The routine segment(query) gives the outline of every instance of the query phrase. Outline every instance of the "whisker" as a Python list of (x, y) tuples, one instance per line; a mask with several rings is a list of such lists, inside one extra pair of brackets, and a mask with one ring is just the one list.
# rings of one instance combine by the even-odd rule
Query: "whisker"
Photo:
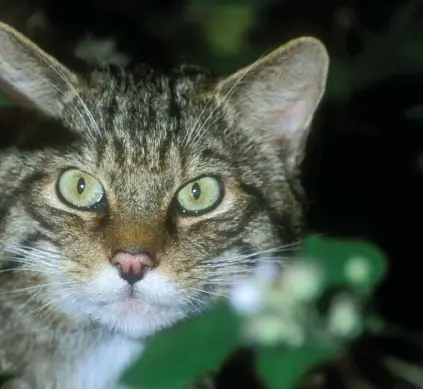
[[(47, 62), (44, 58), (40, 56), (40, 57), (52, 70), (56, 72), (74, 94), (80, 103), (87, 117), (91, 124), (91, 129), (95, 131), (97, 135), (101, 135), (100, 129), (91, 112), (86, 104), (83, 100), (80, 95), (67, 76), (63, 72), (59, 67)], [(87, 126), (89, 128), (88, 124), (84, 119), (84, 122)]]
[(260, 276), (262, 274), (267, 274), (269, 271), (274, 270), (280, 271), (284, 267), (279, 267), (271, 266), (273, 267), (269, 267), (259, 268), (253, 267), (255, 268), (249, 267), (239, 267), (235, 269), (222, 268), (216, 269), (208, 269), (204, 271), (207, 275), (207, 277), (230, 276), (244, 275), (247, 277), (256, 275)]
[[(257, 274), (261, 272), (265, 272), (266, 271), (263, 269), (253, 268), (237, 267), (239, 268), (231, 269), (229, 268), (211, 269), (207, 271), (208, 276), (226, 275), (247, 274), (245, 275), (253, 274)], [(274, 267), (270, 267), (265, 270), (272, 269)]]
[(200, 300), (191, 295), (186, 294), (185, 296), (181, 296), (182, 299), (187, 302), (195, 308), (196, 308), (195, 304), (203, 305), (207, 305), (207, 302)]
[(198, 292), (215, 296), (220, 297), (225, 297), (224, 295), (217, 293), (201, 289), (190, 287), (187, 288), (190, 290), (192, 290)]
[(7, 265), (0, 270), (0, 273), (4, 271), (16, 271), (41, 272), (47, 274), (56, 274), (60, 273), (62, 268), (57, 265), (51, 265), (48, 263), (44, 263), (41, 261), (27, 261), (11, 260), (7, 261), (11, 266), (7, 268)]
[(52, 265), (52, 267), (59, 267), (57, 263), (53, 260), (54, 261), (49, 261), (45, 259), (37, 258), (32, 258), (29, 256), (21, 257), (20, 255), (22, 254), (15, 254), (14, 256), (0, 257), (0, 262), (13, 262), (25, 264), (43, 264), (48, 265), (46, 266)]
[[(243, 281), (253, 276), (253, 277), (268, 274), (268, 272), (274, 270), (279, 271), (288, 265), (290, 261), (285, 261), (283, 257), (270, 257), (270, 260), (263, 260), (259, 258), (256, 260), (248, 260), (243, 263), (241, 258), (239, 262), (226, 263), (222, 262), (217, 264), (200, 267), (198, 266), (204, 275), (205, 276), (195, 277), (191, 276), (190, 278), (194, 281), (208, 285), (214, 285), (235, 284)], [(247, 266), (251, 263), (258, 266)]]
[(27, 287), (13, 290), (0, 292), (0, 295), (10, 294), (23, 292), (27, 291), (40, 289), (51, 286), (60, 286), (72, 284), (76, 284), (76, 282), (74, 281), (68, 281), (66, 282), (53, 282), (37, 285)]
[(33, 269), (25, 268), (12, 268), (10, 269), (6, 269), (0, 270), (0, 274), (4, 273), (13, 272), (20, 272), (39, 273), (45, 275), (49, 275), (53, 276), (58, 275), (58, 273), (50, 272), (46, 272), (44, 268), (44, 270)]
[(72, 291), (68, 293), (50, 301), (31, 311), (26, 314), (31, 315), (37, 313), (39, 314), (42, 310), (44, 310), (48, 307), (62, 300), (71, 296), (78, 295), (78, 292), (76, 291)]
[(181, 143), (182, 144), (184, 148), (185, 147), (191, 142), (190, 139), (195, 130), (197, 126), (199, 121), (207, 108), (208, 108), (212, 101), (212, 98), (210, 98), (207, 103), (201, 111), (197, 118), (195, 122), (190, 128), (184, 136)]
[(219, 278), (217, 279), (211, 279), (206, 281), (206, 285), (225, 285), (223, 284), (230, 285), (235, 285), (240, 284), (248, 277), (238, 277), (240, 278), (228, 279)]
[(44, 254), (61, 256), (63, 255), (59, 252), (52, 251), (47, 249), (41, 249), (37, 247), (30, 246), (21, 244), (15, 244), (4, 242), (0, 242), (0, 248), (2, 248), (2, 246), (6, 247), (10, 247), (13, 249), (14, 247), (30, 251), (34, 251), (41, 254)]
[[(56, 85), (50, 81), (39, 76), (35, 74), (31, 75), (36, 79), (40, 80), (59, 92), (62, 96), (66, 96), (66, 93)], [(80, 117), (83, 123), (87, 125), (89, 127), (86, 123), (86, 121), (80, 110), (79, 110), (73, 102), (69, 102), (71, 106)], [(17, 67), (26, 71), (30, 71), (30, 69), (23, 65), (21, 64)], [(77, 93), (74, 89), (66, 80), (65, 83), (72, 88), (77, 97), (78, 95)], [(61, 75), (49, 64), (46, 64), (51, 68), (63, 79)], [(42, 57), (42, 61), (46, 63), (43, 58)]]
[[(243, 255), (242, 253), (234, 256), (225, 258), (226, 257), (221, 257), (208, 259), (202, 262), (202, 264), (209, 264), (226, 263), (237, 262), (248, 259), (254, 257), (258, 257), (257, 260), (261, 259), (260, 258), (259, 256), (263, 254), (281, 252), (281, 250), (277, 248), (272, 248), (274, 249), (262, 250), (264, 251), (253, 252), (249, 254)], [(289, 258), (287, 257), (280, 257), (283, 258)]]
[(60, 260), (66, 259), (67, 260), (73, 260), (62, 253), (30, 246), (20, 245), (13, 244), (5, 242), (0, 242), (0, 252), (3, 251), (7, 253), (15, 254), (15, 257), (9, 256), (1, 256), (0, 261), (4, 260), (7, 261), (9, 260), (14, 261), (21, 263), (33, 263), (38, 265), (41, 264), (45, 266), (55, 267), (53, 266), (59, 267), (58, 262)]
[[(200, 129), (196, 140), (197, 142), (201, 140), (205, 133), (206, 134), (209, 129), (213, 127), (213, 125), (217, 123), (224, 115), (224, 113), (223, 112), (216, 116), (216, 118), (206, 127), (204, 127), (204, 129), (200, 131)], [(260, 92), (256, 92), (244, 98), (239, 100), (230, 106), (230, 108), (233, 108), (256, 95), (260, 94)]]
[[(17, 249), (14, 252), (10, 251), (4, 251), (7, 253), (15, 254), (15, 259), (29, 258), (35, 261), (39, 260), (44, 261), (47, 263), (47, 259), (49, 259), (53, 261), (58, 260), (61, 258), (59, 257), (53, 257), (46, 255), (42, 255), (29, 251), (25, 251)], [(5, 257), (8, 258), (12, 258), (10, 257)]]
[[(221, 100), (212, 111), (203, 123), (194, 136), (192, 140), (190, 139), (193, 132), (195, 131), (199, 121), (203, 115), (206, 109), (210, 105), (212, 98), (210, 99), (204, 108), (200, 113), (197, 120), (194, 125), (189, 132), (188, 140), (191, 144), (195, 144), (199, 138), (198, 134), (200, 133), (217, 109), (229, 98), (230, 94), (234, 91), (236, 87), (242, 80), (257, 64), (261, 60), (262, 56), (257, 59), (254, 63), (250, 65), (229, 90)], [(188, 141), (187, 144), (184, 143), (184, 145), (188, 145)]]
[(54, 253), (50, 251), (46, 250), (43, 250), (36, 247), (17, 245), (12, 244), (8, 243), (0, 243), (0, 248), (7, 251), (24, 253), (31, 252), (35, 253), (38, 255), (42, 255), (40, 254), (51, 256), (61, 256), (61, 254), (59, 253)]
[(292, 261), (292, 258), (288, 257), (265, 257), (251, 258), (251, 256), (245, 257), (241, 256), (237, 258), (233, 256), (229, 261), (224, 258), (220, 258), (214, 262), (204, 262), (198, 265), (198, 267), (214, 268), (218, 268), (220, 267), (225, 268), (229, 265), (236, 264), (244, 265), (255, 264), (279, 264), (284, 265), (287, 263)]

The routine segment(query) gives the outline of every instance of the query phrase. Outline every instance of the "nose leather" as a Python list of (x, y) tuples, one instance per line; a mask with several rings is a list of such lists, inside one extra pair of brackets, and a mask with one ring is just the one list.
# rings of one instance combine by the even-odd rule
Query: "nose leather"
[(142, 279), (149, 269), (155, 267), (155, 255), (150, 251), (144, 250), (146, 251), (132, 252), (134, 251), (129, 252), (125, 250), (118, 250), (112, 257), (110, 261), (112, 265), (118, 269), (121, 278), (128, 282), (131, 285), (135, 285), (134, 284)]

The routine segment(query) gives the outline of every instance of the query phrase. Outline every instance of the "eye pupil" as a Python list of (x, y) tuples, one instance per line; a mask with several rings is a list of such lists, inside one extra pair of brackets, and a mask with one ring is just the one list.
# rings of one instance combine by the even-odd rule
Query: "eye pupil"
[(78, 181), (77, 182), (77, 191), (80, 196), (84, 191), (86, 186), (86, 183), (83, 177), (80, 177)]
[(201, 195), (201, 190), (200, 186), (197, 182), (193, 184), (191, 190), (192, 195), (195, 200), (198, 200)]

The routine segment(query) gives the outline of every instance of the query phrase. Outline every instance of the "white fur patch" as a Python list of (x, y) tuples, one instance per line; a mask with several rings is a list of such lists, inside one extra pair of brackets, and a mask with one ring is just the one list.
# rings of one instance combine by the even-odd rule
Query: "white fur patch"
[(75, 373), (71, 389), (115, 389), (116, 385), (122, 373), (143, 351), (143, 344), (137, 341), (118, 334), (115, 334), (108, 339), (102, 339), (98, 346), (87, 350), (87, 353), (81, 361)]
[(70, 293), (61, 287), (58, 293), (62, 295), (61, 307), (64, 312), (73, 317), (88, 317), (100, 323), (107, 328), (133, 338), (143, 338), (151, 335), (161, 329), (168, 327), (189, 314), (190, 310), (187, 306), (183, 296), (184, 292), (173, 282), (165, 276), (154, 270), (147, 274), (144, 279), (135, 284), (133, 288), (120, 278), (116, 269), (111, 267), (102, 270), (98, 275), (86, 284), (81, 284), (77, 287), (78, 293), (65, 296)]

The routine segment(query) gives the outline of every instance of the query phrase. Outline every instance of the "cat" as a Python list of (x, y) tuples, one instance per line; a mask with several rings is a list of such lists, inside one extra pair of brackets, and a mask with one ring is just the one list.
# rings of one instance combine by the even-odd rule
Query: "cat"
[(215, 276), (224, 273), (226, 278), (252, 272), (251, 253), (256, 253), (255, 264), (273, 250), (297, 241), (304, 235), (305, 198), (299, 182), (300, 168), (311, 123), (325, 89), (329, 59), (324, 45), (314, 37), (302, 37), (287, 43), (250, 65), (227, 77), (214, 78), (208, 71), (186, 64), (166, 74), (154, 71), (145, 66), (121, 68), (106, 67), (82, 75), (71, 71), (10, 26), (2, 23), (0, 27), (0, 88), (15, 103), (0, 112), (0, 369), (27, 382), (32, 389), (116, 389), (122, 372), (142, 352), (144, 339), (213, 305), (219, 295), (228, 290)]

